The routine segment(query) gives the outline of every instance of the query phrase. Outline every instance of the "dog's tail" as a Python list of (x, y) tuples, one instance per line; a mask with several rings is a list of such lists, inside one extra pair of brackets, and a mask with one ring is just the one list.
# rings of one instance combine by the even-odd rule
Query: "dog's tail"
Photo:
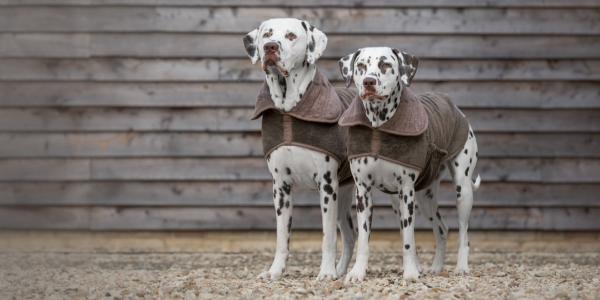
[(476, 179), (475, 183), (471, 182), (472, 186), (472, 190), (475, 191), (479, 188), (481, 181), (481, 179), (479, 175), (478, 175)]

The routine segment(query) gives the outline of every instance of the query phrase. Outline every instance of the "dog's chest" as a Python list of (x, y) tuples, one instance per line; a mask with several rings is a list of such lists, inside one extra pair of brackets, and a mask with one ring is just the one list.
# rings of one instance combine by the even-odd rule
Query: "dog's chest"
[[(338, 164), (336, 160), (329, 156), (323, 153), (298, 146), (281, 146), (271, 152), (267, 160), (268, 167), (275, 180), (280, 179), (288, 182), (290, 181), (304, 188), (313, 190), (318, 189), (318, 183), (325, 178), (329, 178), (333, 176), (337, 177)], [(328, 172), (329, 176), (324, 176)]]
[(420, 173), (417, 170), (384, 160), (368, 156), (351, 159), (350, 162), (352, 173), (356, 181), (357, 185), (368, 186), (373, 186), (384, 192), (398, 192), (398, 188), (408, 183), (413, 184)]

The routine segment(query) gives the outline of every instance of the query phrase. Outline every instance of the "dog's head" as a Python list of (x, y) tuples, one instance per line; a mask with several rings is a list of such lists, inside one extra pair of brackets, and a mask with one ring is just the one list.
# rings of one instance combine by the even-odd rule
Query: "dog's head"
[(293, 69), (305, 66), (306, 62), (309, 64), (314, 64), (326, 48), (327, 38), (324, 33), (310, 25), (307, 21), (290, 18), (283, 18), (279, 19), (273, 19), (263, 22), (259, 28), (248, 33), (243, 39), (246, 51), (253, 64), (260, 59), (262, 62), (262, 69), (268, 74), (277, 71), (286, 77), (290, 75)]
[(374, 101), (387, 99), (399, 83), (409, 87), (416, 72), (419, 60), (414, 56), (390, 47), (370, 47), (360, 49), (354, 53), (341, 59), (339, 63), (341, 73), (346, 82), (347, 88), (354, 82), (359, 92), (361, 99), (367, 101)]

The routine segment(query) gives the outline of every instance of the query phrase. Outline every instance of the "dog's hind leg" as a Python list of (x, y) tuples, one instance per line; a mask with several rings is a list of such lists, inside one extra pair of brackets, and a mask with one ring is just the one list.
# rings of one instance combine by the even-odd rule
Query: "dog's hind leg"
[(343, 246), (341, 255), (336, 268), (338, 276), (342, 276), (346, 274), (348, 266), (353, 254), (353, 251), (356, 240), (356, 233), (350, 213), (350, 211), (353, 201), (352, 197), (353, 193), (354, 185), (349, 185), (339, 188), (338, 213), (337, 223), (341, 233)]
[(471, 127), (469, 127), (469, 136), (461, 153), (449, 161), (448, 165), (452, 177), (455, 190), (459, 222), (459, 230), (458, 249), (457, 266), (455, 270), (455, 275), (469, 275), (470, 271), (468, 267), (468, 259), (470, 244), (467, 232), (468, 228), (468, 222), (473, 202), (473, 192), (479, 187), (480, 181), (480, 177), (478, 176), (475, 183), (471, 182), (471, 177), (475, 168), (478, 156), (476, 140)]
[(446, 240), (448, 232), (448, 227), (444, 222), (438, 210), (438, 196), (439, 184), (446, 168), (443, 164), (437, 178), (430, 186), (425, 189), (418, 192), (417, 195), (417, 202), (419, 210), (432, 226), (436, 241), (436, 251), (433, 262), (430, 268), (426, 270), (424, 274), (430, 274), (437, 275), (443, 270), (444, 258), (446, 247)]

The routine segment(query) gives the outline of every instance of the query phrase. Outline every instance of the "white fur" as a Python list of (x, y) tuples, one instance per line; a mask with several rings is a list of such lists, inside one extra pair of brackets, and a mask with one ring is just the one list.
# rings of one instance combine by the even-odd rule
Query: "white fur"
[[(432, 266), (424, 272), (436, 275), (442, 271), (448, 228), (439, 214), (437, 198), (440, 180), (446, 167), (442, 166), (440, 173), (433, 184), (416, 194), (414, 184), (419, 175), (417, 170), (384, 160), (371, 157), (359, 157), (350, 161), (357, 188), (357, 209), (359, 234), (356, 263), (346, 277), (346, 282), (356, 282), (364, 280), (368, 266), (369, 250), (368, 241), (371, 230), (369, 221), (372, 217), (372, 205), (371, 186), (381, 190), (399, 193), (390, 195), (390, 199), (401, 228), (403, 239), (403, 252), (404, 278), (418, 278), (421, 268), (416, 251), (414, 235), (415, 210), (417, 206), (421, 212), (432, 224), (436, 240), (436, 252)], [(379, 66), (380, 60), (387, 62), (391, 54), (400, 53), (393, 48), (362, 48), (357, 53), (340, 59), (340, 68), (344, 77), (352, 79), (358, 89), (360, 96), (364, 95), (363, 82), (364, 78), (372, 77), (377, 79), (376, 94), (385, 98), (371, 97), (361, 97), (368, 117), (374, 127), (382, 126), (397, 109), (396, 102), (404, 85), (408, 85), (415, 73), (418, 59), (403, 52), (390, 64), (399, 72), (391, 72), (391, 70), (381, 70)], [(479, 187), (480, 181), (479, 175), (474, 183), (470, 180), (477, 161), (477, 143), (471, 127), (469, 127), (469, 136), (462, 151), (446, 164), (451, 174), (456, 192), (459, 221), (459, 251), (455, 275), (469, 275), (468, 256), (470, 246), (467, 233), (469, 217), (473, 200), (473, 192)], [(355, 57), (354, 64), (363, 63), (365, 67), (352, 71), (351, 56)], [(405, 57), (409, 58), (416, 65), (409, 65)], [(394, 104), (390, 109), (390, 103)]]
[[(352, 255), (355, 239), (355, 234), (349, 212), (352, 202), (352, 186), (338, 188), (338, 180), (337, 176), (338, 164), (334, 158), (319, 152), (296, 146), (283, 146), (276, 149), (267, 156), (268, 166), (273, 178), (274, 203), (277, 217), (277, 244), (275, 258), (269, 270), (260, 274), (257, 278), (268, 279), (279, 279), (283, 276), (289, 251), (289, 243), (293, 205), (292, 186), (295, 184), (308, 189), (319, 190), (323, 225), (322, 265), (317, 280), (322, 280), (327, 277), (335, 280), (341, 275), (345, 274)], [(266, 80), (276, 107), (284, 111), (289, 111), (295, 107), (313, 79), (316, 72), (315, 62), (322, 55), (327, 43), (327, 38), (323, 33), (306, 22), (295, 19), (272, 19), (262, 23), (259, 28), (249, 33), (244, 39), (247, 52), (253, 63), (261, 59), (266, 76)], [(262, 46), (269, 42), (279, 43), (276, 66), (270, 66), (264, 63), (265, 53)], [(336, 267), (337, 236), (336, 223), (342, 234), (343, 246), (342, 255)], [(285, 37), (292, 32), (297, 37), (291, 40)]]

